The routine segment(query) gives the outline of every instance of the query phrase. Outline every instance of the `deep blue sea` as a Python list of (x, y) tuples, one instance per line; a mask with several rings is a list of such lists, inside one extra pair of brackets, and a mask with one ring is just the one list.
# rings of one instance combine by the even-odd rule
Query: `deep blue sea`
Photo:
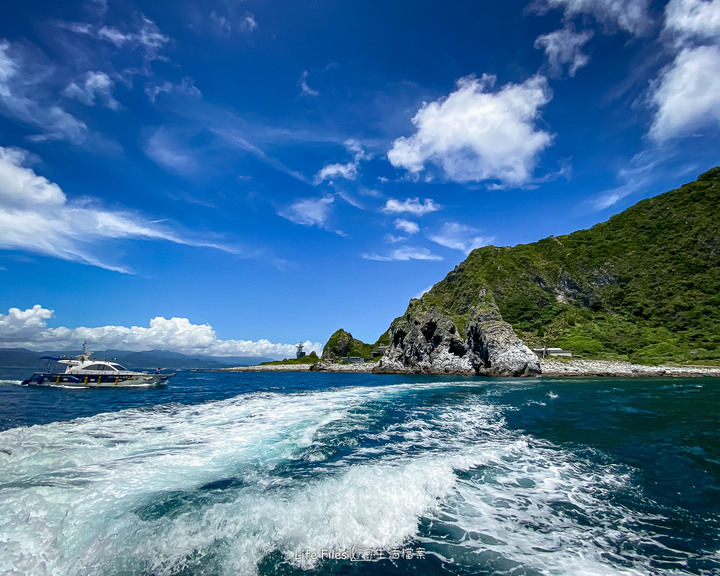
[(498, 379), (361, 374), (180, 372), (165, 388), (144, 390), (31, 388), (17, 385), (25, 374), (6, 371), (0, 378), (0, 574), (27, 575), (423, 575), (720, 575), (720, 379)]

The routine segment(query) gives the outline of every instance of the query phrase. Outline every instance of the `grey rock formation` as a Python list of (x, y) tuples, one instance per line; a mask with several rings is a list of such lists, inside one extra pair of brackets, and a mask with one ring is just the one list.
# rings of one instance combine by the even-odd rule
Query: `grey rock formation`
[(510, 325), (503, 321), (499, 311), (492, 298), (483, 291), (480, 295), (481, 305), (472, 308), (466, 326), (467, 339), (463, 339), (452, 319), (436, 307), (422, 311), (415, 301), (411, 303), (405, 316), (395, 321), (391, 327), (391, 346), (380, 361), (374, 371), (384, 373), (400, 372), (405, 373), (457, 374), (499, 376), (528, 376), (541, 374), (539, 359), (517, 336)]
[(419, 313), (414, 312), (415, 305), (412, 301), (409, 309), (404, 317), (395, 321), (391, 326), (391, 345), (378, 363), (375, 372), (397, 372), (475, 374), (474, 369), (467, 354), (466, 346), (451, 318), (435, 308)]

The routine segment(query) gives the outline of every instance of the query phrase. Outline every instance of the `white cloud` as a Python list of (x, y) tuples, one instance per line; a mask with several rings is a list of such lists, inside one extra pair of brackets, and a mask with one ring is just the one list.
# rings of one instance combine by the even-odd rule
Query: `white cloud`
[(219, 34), (224, 36), (228, 36), (232, 33), (234, 29), (244, 33), (250, 33), (258, 28), (258, 24), (253, 14), (249, 12), (240, 17), (232, 10), (233, 6), (229, 4), (226, 6), (231, 9), (231, 13), (226, 16), (218, 13), (216, 10), (212, 10), (209, 17), (213, 29)]
[(307, 83), (308, 72), (306, 69), (301, 75), (300, 79), (299, 79), (298, 83), (301, 89), (301, 96), (319, 96), (320, 92), (309, 87)]
[(681, 50), (672, 64), (664, 70), (655, 86), (651, 98), (656, 110), (654, 121), (650, 129), (650, 137), (657, 142), (662, 142), (674, 137), (686, 135), (692, 131), (705, 129), (720, 124), (720, 46), (700, 46)]
[(49, 99), (45, 92), (44, 79), (52, 73), (50, 67), (29, 62), (29, 55), (6, 41), (0, 41), (0, 113), (40, 130), (40, 134), (30, 137), (34, 141), (53, 140), (66, 140), (76, 144), (84, 142), (87, 136), (87, 127), (83, 122), (77, 119)]
[(585, 31), (577, 33), (571, 25), (566, 25), (563, 29), (539, 36), (534, 43), (535, 48), (544, 50), (550, 66), (551, 73), (556, 76), (562, 74), (564, 66), (568, 64), (568, 73), (572, 78), (578, 69), (586, 65), (590, 58), (582, 52), (582, 48), (590, 39), (593, 35), (593, 31)]
[(189, 77), (184, 77), (179, 84), (175, 84), (168, 81), (164, 81), (159, 84), (151, 84), (145, 87), (145, 92), (152, 103), (155, 103), (158, 95), (162, 93), (176, 93), (198, 98), (202, 98), (202, 93), (194, 84), (194, 80)]
[(362, 255), (363, 259), (378, 261), (405, 261), (414, 260), (437, 261), (444, 260), (441, 256), (435, 255), (425, 248), (407, 247), (402, 247), (392, 251), (386, 255), (379, 255), (375, 253), (367, 253)]
[(132, 49), (140, 49), (144, 50), (149, 58), (153, 59), (160, 58), (158, 53), (169, 41), (169, 37), (161, 33), (158, 27), (154, 22), (143, 15), (140, 15), (138, 23), (131, 26), (126, 26), (124, 31), (114, 27), (107, 26), (103, 26), (95, 33), (97, 37), (113, 44), (118, 48), (128, 47)]
[(54, 206), (65, 204), (67, 198), (58, 185), (49, 181), (44, 176), (39, 176), (33, 171), (21, 166), (27, 159), (27, 153), (19, 149), (13, 148), (0, 148), (0, 206), (5, 209), (22, 208), (38, 204)]
[(316, 176), (316, 182), (321, 182), (325, 180), (332, 180), (338, 177), (354, 181), (357, 176), (357, 171), (358, 165), (354, 162), (350, 162), (345, 164), (331, 164), (324, 166)]
[(345, 146), (348, 151), (353, 153), (353, 160), (345, 164), (336, 163), (327, 165), (322, 168), (315, 178), (315, 183), (318, 184), (324, 181), (339, 177), (350, 180), (355, 180), (357, 176), (360, 161), (367, 157), (364, 151), (358, 142), (354, 140), (349, 140), (345, 142)]
[(395, 228), (401, 230), (410, 235), (415, 234), (419, 232), (419, 225), (415, 222), (400, 218), (399, 218), (394, 221)]
[(562, 8), (567, 19), (582, 14), (591, 14), (598, 22), (611, 27), (617, 27), (635, 35), (641, 35), (647, 31), (651, 23), (651, 19), (648, 12), (649, 0), (545, 0), (546, 6), (552, 8)]
[(97, 100), (105, 105), (105, 106), (113, 110), (117, 110), (121, 106), (113, 97), (112, 92), (114, 84), (108, 75), (99, 71), (85, 73), (80, 83), (72, 82), (61, 92), (67, 97), (75, 99), (89, 106), (95, 106)]
[(692, 38), (712, 41), (716, 43), (720, 40), (720, 0), (671, 0), (667, 5), (665, 11), (665, 29), (681, 38)]
[(427, 236), (429, 239), (445, 247), (461, 251), (466, 254), (477, 248), (488, 245), (495, 238), (489, 237), (477, 236), (478, 230), (469, 226), (452, 222), (446, 222), (439, 233)]
[(196, 153), (189, 149), (184, 147), (181, 141), (182, 135), (170, 132), (164, 128), (160, 128), (153, 133), (147, 140), (144, 146), (144, 151), (146, 155), (158, 164), (166, 168), (178, 173), (187, 175), (196, 172), (198, 168), (196, 157)]
[[(0, 313), (0, 347), (24, 347), (37, 350), (48, 349), (79, 349), (86, 340), (90, 349), (116, 349), (133, 351), (164, 350), (188, 354), (219, 356), (248, 356), (293, 357), (296, 351), (295, 344), (281, 344), (262, 339), (257, 341), (241, 340), (219, 340), (209, 324), (195, 325), (186, 318), (171, 318), (157, 317), (150, 320), (148, 327), (132, 326), (111, 326), (66, 328), (68, 327), (47, 328), (47, 320), (53, 316), (54, 312), (39, 305), (29, 309), (10, 308), (7, 315)], [(303, 345), (307, 351), (322, 352), (322, 343), (305, 341)]]
[(440, 210), (441, 206), (431, 199), (425, 199), (420, 201), (418, 197), (402, 201), (395, 199), (388, 199), (382, 211), (386, 213), (410, 213), (417, 217), (420, 217), (426, 214)]
[(247, 13), (242, 19), (240, 26), (241, 30), (245, 32), (251, 32), (258, 28), (258, 24), (253, 14)]
[(535, 127), (540, 115), (540, 108), (550, 101), (551, 95), (545, 77), (535, 76), (520, 84), (508, 84), (493, 92), (496, 77), (484, 74), (480, 79), (469, 76), (458, 81), (456, 90), (446, 98), (423, 105), (412, 120), (417, 129), (414, 135), (397, 139), (388, 153), (389, 160), (396, 167), (403, 167), (416, 175), (426, 168), (426, 163), (434, 164), (442, 168), (446, 177), (456, 182), (475, 182), (494, 179), (513, 185), (521, 185), (529, 181), (539, 153), (550, 144), (552, 137), (546, 132)]
[[(320, 198), (308, 198), (297, 201), (286, 208), (278, 212), (280, 216), (289, 220), (297, 224), (308, 226), (316, 226), (326, 229), (326, 225), (334, 199), (333, 195), (327, 195)], [(343, 234), (337, 231), (335, 233)]]
[(216, 244), (185, 239), (173, 232), (133, 214), (119, 211), (107, 211), (93, 205), (92, 199), (86, 198), (79, 201), (70, 201), (59, 186), (38, 175), (30, 168), (24, 166), (28, 159), (28, 153), (18, 149), (0, 147), (0, 248), (5, 249), (26, 251), (83, 263), (121, 272), (130, 272), (126, 268), (103, 261), (94, 254), (97, 243), (114, 239), (131, 239), (162, 240), (186, 245), (210, 247), (230, 252), (235, 250)]

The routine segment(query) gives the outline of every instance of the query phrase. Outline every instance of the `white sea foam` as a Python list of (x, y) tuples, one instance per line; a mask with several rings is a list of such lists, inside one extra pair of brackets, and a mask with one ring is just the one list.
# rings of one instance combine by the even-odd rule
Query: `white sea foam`
[(438, 405), (405, 405), (405, 416), (386, 417), (409, 394), (436, 393), (444, 384), (417, 384), (371, 388), (356, 388), (299, 394), (255, 394), (198, 406), (169, 406), (148, 410), (135, 410), (0, 432), (0, 573), (17, 574), (141, 573), (174, 574), (183, 569), (222, 574), (255, 574), (263, 558), (273, 553), (304, 569), (317, 563), (310, 552), (397, 547), (414, 540), (439, 558), (471, 566), (523, 567), (547, 574), (643, 574), (642, 559), (623, 554), (624, 569), (607, 555), (642, 536), (627, 527), (638, 514), (612, 503), (612, 494), (629, 486), (629, 471), (612, 465), (592, 466), (570, 452), (506, 429), (501, 407), (483, 402), (482, 396), (464, 394), (465, 399)]

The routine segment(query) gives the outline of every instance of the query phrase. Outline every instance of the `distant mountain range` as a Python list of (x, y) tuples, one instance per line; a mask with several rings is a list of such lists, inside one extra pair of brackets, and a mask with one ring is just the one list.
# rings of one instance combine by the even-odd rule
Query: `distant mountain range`
[[(112, 359), (130, 369), (148, 369), (161, 368), (178, 370), (183, 369), (212, 369), (253, 365), (274, 359), (265, 357), (229, 357), (191, 356), (178, 353), (156, 350), (139, 352), (115, 350), (93, 352), (92, 356), (99, 359)], [(20, 367), (37, 368), (40, 356), (76, 356), (81, 351), (33, 351), (23, 348), (0, 348), (0, 366), (7, 367)]]

